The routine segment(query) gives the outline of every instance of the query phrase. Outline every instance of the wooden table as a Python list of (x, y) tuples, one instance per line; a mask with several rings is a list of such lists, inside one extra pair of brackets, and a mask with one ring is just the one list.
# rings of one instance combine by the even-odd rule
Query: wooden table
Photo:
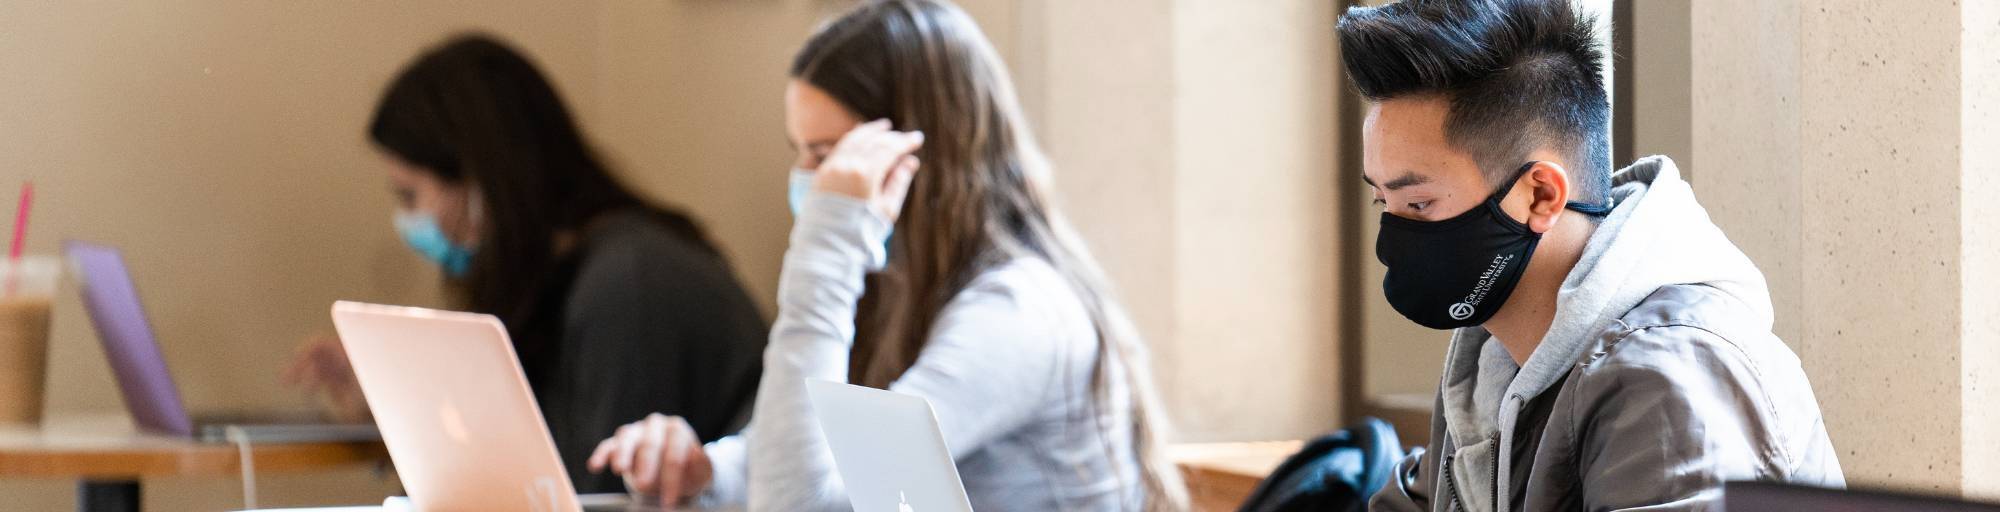
[[(140, 480), (150, 477), (187, 476), (236, 477), (240, 474), (241, 455), (235, 445), (202, 443), (189, 439), (137, 432), (123, 415), (48, 418), (40, 427), (16, 425), (0, 426), (0, 478), (58, 478), (78, 481), (77, 510), (87, 512), (140, 510)], [(322, 470), (383, 460), (387, 455), (379, 443), (316, 443), (255, 445), (251, 451), (253, 468), (260, 473)]]
[(1169, 453), (1187, 479), (1195, 511), (1233, 511), (1242, 505), (1265, 477), (1288, 457), (1303, 448), (1304, 441), (1275, 441), (1268, 442), (1185, 444), (1171, 446)]

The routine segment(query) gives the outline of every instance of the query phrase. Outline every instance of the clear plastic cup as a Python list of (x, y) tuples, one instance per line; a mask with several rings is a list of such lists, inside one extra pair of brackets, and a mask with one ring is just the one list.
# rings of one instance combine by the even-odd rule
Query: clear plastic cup
[(0, 423), (37, 424), (42, 418), (51, 322), (51, 304), (62, 274), (61, 259), (49, 256), (26, 256), (17, 261), (0, 257)]

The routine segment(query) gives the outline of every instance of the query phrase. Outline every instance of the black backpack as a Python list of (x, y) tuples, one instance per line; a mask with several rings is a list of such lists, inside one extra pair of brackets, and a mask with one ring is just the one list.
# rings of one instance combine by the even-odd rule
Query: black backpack
[(1289, 457), (1264, 480), (1242, 506), (1239, 512), (1344, 511), (1366, 511), (1368, 501), (1393, 475), (1395, 465), (1404, 455), (1394, 428), (1380, 419), (1369, 417), (1354, 426), (1322, 436), (1306, 444), (1301, 451)]

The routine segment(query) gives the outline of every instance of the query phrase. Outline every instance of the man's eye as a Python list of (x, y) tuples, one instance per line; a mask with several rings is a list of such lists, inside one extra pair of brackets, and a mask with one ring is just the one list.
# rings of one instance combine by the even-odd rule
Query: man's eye
[(1408, 207), (1413, 211), (1418, 212), (1422, 212), (1432, 205), (1433, 201), (1424, 201), (1422, 202), (1408, 203)]
[(1381, 198), (1375, 198), (1371, 200), (1371, 204), (1372, 204), (1378, 207), (1385, 206), (1386, 204), (1385, 200)]

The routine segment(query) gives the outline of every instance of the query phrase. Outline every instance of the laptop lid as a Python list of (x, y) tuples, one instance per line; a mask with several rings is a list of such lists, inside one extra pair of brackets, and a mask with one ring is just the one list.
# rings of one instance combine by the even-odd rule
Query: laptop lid
[(501, 321), (487, 315), (337, 301), (331, 310), (334, 324), (405, 489), (417, 510), (483, 510), (576, 511), (581, 507)]
[(143, 430), (185, 436), (194, 435), (194, 427), (162, 355), (130, 275), (119, 251), (112, 247), (74, 240), (65, 241), (65, 250), (78, 272), (81, 297), (119, 386), (125, 404), (137, 425)]
[(1731, 482), (1724, 485), (1724, 510), (1737, 511), (1890, 512), (2000, 512), (2000, 506), (1959, 501), (1945, 498), (1872, 491), (1839, 490), (1797, 485), (1760, 482)]
[(971, 507), (931, 406), (922, 397), (835, 382), (807, 380), (808, 396), (830, 448), (854, 510), (941, 512), (971, 512)]

